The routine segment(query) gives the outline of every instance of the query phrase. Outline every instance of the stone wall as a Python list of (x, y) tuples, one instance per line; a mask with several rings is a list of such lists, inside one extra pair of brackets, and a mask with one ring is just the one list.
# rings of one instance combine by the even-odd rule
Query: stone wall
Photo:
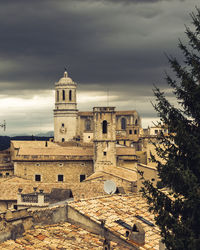
[(17, 176), (23, 177), (30, 180), (35, 181), (35, 175), (41, 175), (41, 182), (50, 183), (59, 183), (62, 181), (58, 181), (58, 175), (63, 175), (63, 183), (80, 183), (80, 175), (85, 175), (85, 177), (87, 177), (93, 173), (93, 160), (87, 161), (51, 161), (47, 161), (41, 162), (43, 161), (36, 162), (38, 161), (32, 162), (24, 162), (15, 162), (14, 165), (14, 174)]

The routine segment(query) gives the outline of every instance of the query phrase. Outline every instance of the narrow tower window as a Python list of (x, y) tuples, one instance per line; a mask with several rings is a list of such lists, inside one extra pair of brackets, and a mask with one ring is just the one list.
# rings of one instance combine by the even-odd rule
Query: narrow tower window
[(121, 129), (126, 129), (126, 120), (127, 119), (123, 118), (121, 120)]
[(138, 124), (138, 120), (136, 118), (135, 123), (136, 126)]
[(102, 130), (103, 134), (106, 134), (107, 132), (107, 122), (108, 121), (104, 120), (102, 126)]
[(59, 102), (59, 91), (57, 89), (57, 102)]
[(85, 122), (85, 130), (87, 130), (87, 131), (91, 130), (91, 122), (88, 118)]
[(64, 102), (65, 98), (65, 90), (62, 90), (63, 100)]
[(73, 100), (72, 99), (72, 90), (69, 90), (69, 101)]

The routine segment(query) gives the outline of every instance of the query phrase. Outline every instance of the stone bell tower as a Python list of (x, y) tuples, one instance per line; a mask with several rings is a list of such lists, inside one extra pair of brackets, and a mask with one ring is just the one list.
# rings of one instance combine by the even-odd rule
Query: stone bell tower
[(110, 166), (108, 165), (116, 166), (116, 120), (115, 107), (94, 107), (93, 109), (94, 125), (94, 167), (95, 171), (99, 170), (105, 166)]
[(55, 99), (54, 120), (54, 141), (57, 142), (71, 141), (77, 134), (77, 120), (78, 114), (76, 98), (76, 89), (77, 85), (69, 76), (68, 78), (68, 73), (65, 71), (63, 76), (59, 81), (55, 83)]

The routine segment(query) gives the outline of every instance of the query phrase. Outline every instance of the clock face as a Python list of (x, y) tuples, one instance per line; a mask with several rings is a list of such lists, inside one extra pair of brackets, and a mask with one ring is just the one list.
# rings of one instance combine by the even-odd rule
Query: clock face
[(61, 133), (63, 134), (67, 132), (67, 129), (65, 127), (61, 127), (60, 130)]

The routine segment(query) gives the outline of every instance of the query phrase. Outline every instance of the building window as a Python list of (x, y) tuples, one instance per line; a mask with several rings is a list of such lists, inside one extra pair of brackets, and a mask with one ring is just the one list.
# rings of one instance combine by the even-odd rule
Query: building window
[(158, 134), (158, 130), (155, 130), (155, 134)]
[(2, 173), (0, 173), (0, 177), (2, 177)]
[(57, 89), (57, 102), (59, 102), (59, 91)]
[(59, 166), (62, 167), (63, 167), (63, 163), (59, 163)]
[(102, 130), (103, 134), (107, 134), (107, 122), (108, 121), (104, 120), (102, 126)]
[(138, 124), (138, 120), (136, 118), (135, 123), (136, 126)]
[(58, 180), (59, 182), (63, 182), (64, 178), (64, 176), (62, 175), (58, 175)]
[(137, 130), (134, 130), (134, 134), (137, 134)]
[(107, 154), (107, 152), (103, 152), (104, 156), (108, 155)]
[(36, 181), (40, 182), (41, 180), (41, 175), (35, 175), (35, 181)]
[(132, 130), (129, 130), (129, 134), (132, 134)]
[(126, 120), (127, 119), (123, 118), (121, 120), (121, 129), (126, 129)]
[(90, 136), (87, 137), (90, 138)]
[(36, 163), (35, 166), (40, 166), (40, 164), (38, 163)]
[(9, 173), (6, 173), (6, 176), (9, 176)]
[(64, 127), (64, 123), (62, 123), (62, 127)]
[(87, 119), (85, 122), (85, 130), (91, 130), (91, 120)]
[(65, 142), (65, 140), (66, 139), (62, 138), (62, 142)]
[(72, 99), (72, 90), (69, 90), (69, 101), (73, 100)]
[(62, 90), (63, 102), (65, 99), (65, 90)]
[(124, 141), (124, 146), (126, 146), (126, 141)]
[(85, 175), (80, 175), (80, 182), (84, 181), (86, 177)]

